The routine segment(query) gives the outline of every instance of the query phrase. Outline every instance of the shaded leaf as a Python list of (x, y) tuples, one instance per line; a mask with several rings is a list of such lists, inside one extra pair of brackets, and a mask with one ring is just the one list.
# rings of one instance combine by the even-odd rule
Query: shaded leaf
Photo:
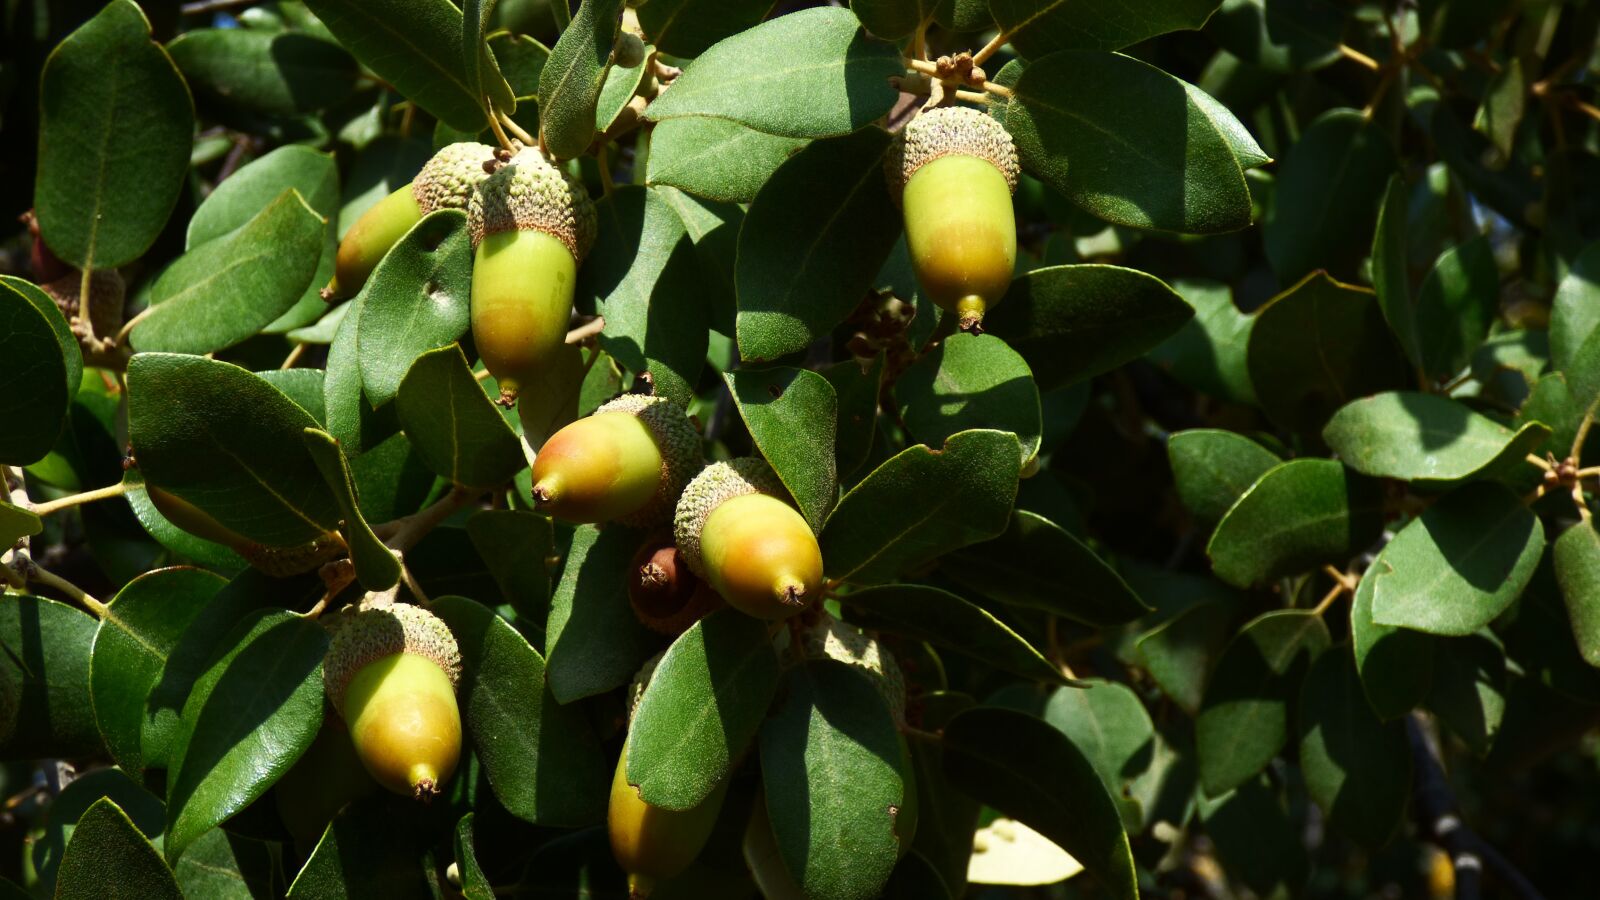
[(350, 550), (350, 558), (361, 585), (369, 591), (382, 591), (394, 586), (400, 579), (400, 563), (395, 554), (378, 539), (362, 514), (357, 501), (354, 482), (349, 464), (338, 442), (324, 431), (308, 427), (303, 434), (303, 440), (329, 488), (339, 503), (342, 515), (340, 530)]
[(1434, 677), (1425, 705), (1480, 758), (1488, 754), (1503, 722), (1510, 687), (1505, 649), (1490, 632), (1481, 632), (1469, 636), (1438, 641), (1434, 659)]
[(660, 647), (660, 637), (644, 628), (633, 614), (627, 594), (628, 565), (646, 536), (640, 531), (612, 526), (601, 529), (588, 524), (576, 528), (556, 592), (553, 597), (547, 629), (546, 678), (558, 702), (565, 703), (611, 690), (629, 682), (642, 663)]
[(1089, 760), (1063, 733), (1032, 716), (1004, 708), (978, 707), (959, 714), (944, 728), (944, 772), (957, 788), (1037, 830), (1076, 858), (1115, 898), (1138, 898), (1137, 878), (1127, 836), (1115, 804)]
[(38, 166), (34, 183), (34, 203), (43, 240), (56, 255), (80, 268), (109, 269), (140, 257), (157, 238), (175, 205), (189, 165), (194, 113), (189, 91), (170, 56), (150, 38), (150, 23), (132, 0), (113, 0), (54, 48), (40, 73)]
[(1120, 366), (1160, 344), (1192, 318), (1195, 310), (1157, 278), (1136, 270), (1108, 265), (1069, 265), (1036, 269), (1016, 279), (1002, 303), (984, 315), (984, 328), (991, 334), (1003, 339), (1026, 360), (1041, 390), (1050, 390)]
[(8, 387), (0, 396), (0, 420), (8, 423), (0, 433), (0, 465), (30, 465), (47, 456), (61, 434), (82, 377), (83, 361), (76, 337), (53, 299), (33, 284), (13, 276), (0, 276), (0, 382)]
[(1060, 670), (1017, 633), (985, 610), (951, 593), (925, 585), (895, 584), (857, 591), (839, 596), (851, 622), (871, 629), (901, 635), (956, 651), (991, 666), (1030, 680), (1057, 683), (1066, 681)]
[(294, 116), (313, 112), (342, 104), (355, 89), (358, 70), (355, 60), (338, 44), (292, 31), (274, 32), (238, 28), (199, 28), (180, 35), (166, 48), (187, 80), (202, 96), (228, 108), (276, 116)]
[[(849, 134), (888, 113), (898, 95), (887, 79), (903, 73), (899, 52), (891, 45), (866, 38), (853, 14), (845, 8), (812, 8), (790, 13), (726, 38), (699, 55), (671, 87), (652, 102), (645, 114), (655, 122), (686, 116), (710, 116), (727, 119), (762, 132), (796, 138), (816, 138)], [(643, 22), (660, 47), (668, 50), (667, 38), (656, 34)]]
[[(1097, 627), (1129, 623), (1150, 610), (1130, 587), (1086, 545), (1051, 521), (1030, 511), (1015, 510), (1004, 532), (996, 538), (954, 552), (940, 560), (941, 573), (970, 590), (1012, 605), (1043, 610)], [(1049, 567), (1040, 566), (1040, 560), (1050, 560)]]
[(1255, 317), (1241, 312), (1233, 301), (1231, 290), (1223, 284), (1193, 280), (1178, 280), (1171, 287), (1194, 308), (1194, 317), (1146, 355), (1147, 359), (1170, 372), (1177, 380), (1194, 389), (1233, 403), (1254, 404), (1256, 399), (1247, 364), (1247, 348)]
[(1381, 552), (1364, 574), (1352, 598), (1350, 627), (1356, 667), (1367, 698), (1375, 713), (1383, 720), (1395, 719), (1413, 710), (1426, 699), (1433, 677), (1434, 638), (1415, 630), (1377, 624), (1372, 618), (1372, 601), (1378, 576), (1394, 571)]
[(6, 702), (0, 709), (0, 759), (32, 759), (79, 756), (100, 751), (101, 741), (95, 725), (90, 685), (91, 647), (96, 627), (94, 619), (78, 609), (56, 601), (8, 592), (0, 595), (0, 695)]
[(324, 700), (321, 665), (328, 646), (328, 634), (318, 623), (284, 611), (265, 611), (247, 618), (232, 631), (233, 643), (198, 679), (183, 709), (182, 724), (169, 772), (168, 800), (170, 823), (164, 849), (168, 860), (176, 860), (198, 837), (258, 799), (308, 747), (322, 724)]
[(947, 552), (1003, 533), (1014, 500), (1020, 465), (1019, 445), (1014, 435), (991, 431), (968, 431), (951, 436), (940, 451), (917, 445), (889, 459), (844, 495), (831, 514), (819, 538), (826, 570), (831, 577), (860, 584), (883, 583), (910, 567), (928, 562)]
[(598, 241), (578, 276), (580, 295), (593, 296), (596, 310), (606, 318), (600, 345), (622, 365), (636, 372), (650, 371), (658, 392), (688, 406), (705, 363), (709, 312), (695, 250), (683, 222), (670, 203), (658, 192), (635, 186), (620, 187), (599, 204)]
[(200, 357), (175, 354), (140, 353), (128, 364), (129, 439), (145, 481), (189, 501), (230, 529), (269, 546), (290, 546), (310, 541), (331, 530), (339, 520), (338, 506), (300, 437), (305, 428), (318, 426), (311, 416), (276, 389), (237, 366)]
[(527, 464), (520, 441), (474, 377), (459, 346), (452, 344), (421, 354), (411, 366), (399, 388), (395, 402), (397, 416), (421, 458), (435, 473), (462, 487), (484, 489), (508, 480)]
[(141, 898), (182, 900), (183, 896), (173, 874), (164, 863), (159, 852), (112, 800), (106, 798), (98, 801), (80, 818), (59, 870), (55, 897), (65, 900), (97, 898)]
[(1379, 573), (1374, 589), (1373, 618), (1378, 624), (1401, 626), (1443, 635), (1469, 635), (1490, 622), (1516, 600), (1533, 575), (1545, 548), (1543, 524), (1514, 493), (1494, 483), (1470, 484), (1447, 495), (1405, 526), (1385, 548), (1384, 557), (1394, 571)]
[(878, 896), (896, 862), (901, 841), (899, 815), (912, 800), (907, 795), (910, 773), (901, 736), (877, 688), (853, 666), (823, 658), (793, 667), (784, 678), (782, 697), (760, 731), (761, 765), (768, 813), (784, 867), (808, 896), (866, 900)]
[(490, 509), (476, 512), (467, 520), (466, 528), (474, 547), (489, 569), (506, 601), (542, 633), (549, 611), (551, 587), (546, 561), (555, 552), (552, 522), (545, 516), (526, 510)]
[(576, 157), (586, 151), (595, 136), (596, 106), (611, 60), (611, 54), (618, 32), (622, 0), (583, 0), (569, 25), (563, 31), (540, 73), (539, 96), (541, 137), (551, 153), (560, 158)]
[(809, 142), (805, 139), (768, 134), (727, 119), (706, 116), (685, 116), (660, 122), (652, 132), (646, 179), (648, 185), (668, 185), (708, 199), (736, 203), (752, 202), (760, 189), (780, 166)]
[(1395, 151), (1383, 130), (1355, 109), (1334, 109), (1324, 113), (1306, 128), (1280, 165), (1272, 197), (1262, 226), (1266, 255), (1281, 284), (1292, 284), (1320, 267), (1342, 276), (1352, 275), (1359, 258), (1371, 249), (1372, 225), (1377, 204), (1396, 165)]
[(1205, 30), (1227, 51), (1244, 60), (1274, 72), (1310, 71), (1338, 60), (1345, 17), (1340, 8), (1323, 0), (1224, 0), (1218, 12), (1207, 22)]
[[(1233, 121), (1220, 128), (1218, 118), (1232, 116), (1218, 104), (1196, 100), (1186, 84), (1145, 62), (1121, 55), (1090, 50), (1066, 50), (1033, 60), (1021, 74), (1008, 105), (1006, 120), (1025, 168), (1088, 212), (1115, 224), (1187, 233), (1213, 233), (1237, 230), (1251, 223), (1250, 192), (1231, 142), (1244, 130)], [(1049, 9), (1078, 8), (1053, 0)], [(1126, 115), (1128, 109), (1142, 110), (1137, 118)]]
[(1203, 696), (1203, 689), (1212, 666), (1233, 633), (1231, 626), (1237, 613), (1237, 604), (1218, 600), (1202, 600), (1182, 611), (1143, 636), (1137, 646), (1150, 675), (1167, 695), (1191, 716), (1197, 715)]
[(778, 660), (762, 622), (727, 607), (699, 620), (675, 640), (656, 667), (633, 714), (628, 733), (627, 779), (647, 804), (669, 810), (689, 810), (701, 805), (724, 783), (755, 737), (776, 691), (779, 678)]
[(1243, 494), (1218, 524), (1206, 548), (1218, 578), (1242, 588), (1354, 556), (1377, 538), (1382, 525), (1383, 497), (1382, 483), (1348, 471), (1337, 461), (1305, 458), (1288, 461), (1269, 470)]
[(89, 686), (94, 716), (108, 753), (123, 769), (139, 780), (146, 763), (143, 752), (143, 733), (148, 699), (160, 678), (169, 656), (187, 627), (227, 582), (222, 577), (199, 569), (171, 568), (149, 571), (125, 585), (108, 604), (108, 610), (95, 633), (89, 671)]
[(1224, 651), (1206, 687), (1201, 709), (1196, 721), (1196, 744), (1201, 784), (1206, 795), (1216, 798), (1246, 783), (1266, 766), (1288, 740), (1291, 702), (1298, 696), (1307, 666), (1329, 646), (1330, 636), (1320, 616), (1305, 610), (1279, 610), (1264, 614), (1246, 625)]
[(451, 627), (463, 654), (463, 672), (459, 693), (466, 727), (494, 794), (510, 813), (535, 824), (569, 827), (591, 824), (603, 818), (608, 777), (598, 743), (578, 708), (560, 706), (545, 683), (545, 660), (505, 621), (484, 605), (462, 597), (437, 598), (432, 609)]
[[(1275, 422), (1301, 432), (1318, 432), (1331, 414), (1352, 399), (1401, 385), (1405, 379), (1405, 370), (1371, 291), (1337, 282), (1323, 273), (1314, 273), (1269, 301), (1257, 314), (1249, 336), (1247, 366), (1261, 407)], [(1303, 365), (1309, 359), (1319, 360), (1319, 366)]]
[[(740, 232), (735, 277), (738, 302), (737, 335), (740, 357), (746, 361), (769, 360), (803, 348), (838, 324), (858, 306), (901, 230), (900, 216), (892, 205), (883, 172), (883, 160), (892, 140), (881, 128), (869, 127), (850, 135), (809, 145), (786, 161), (762, 188), (751, 207)], [(793, 14), (789, 19), (813, 12), (849, 14), (845, 10), (819, 9)]]
[(962, 430), (979, 429), (1006, 431), (1018, 435), (1024, 463), (1038, 454), (1042, 432), (1039, 393), (1026, 362), (1001, 339), (991, 335), (953, 334), (916, 361), (896, 380), (896, 397), (901, 405), (901, 417), (913, 437), (931, 446)]
[(1349, 467), (1371, 476), (1395, 478), (1433, 486), (1507, 474), (1550, 436), (1550, 429), (1536, 422), (1526, 424), (1515, 432), (1453, 399), (1437, 395), (1408, 392), (1389, 392), (1353, 401), (1339, 410), (1324, 429), (1324, 439)]
[(485, 128), (486, 120), (481, 100), (463, 67), (463, 55), (460, 48), (464, 25), (462, 11), (447, 0), (308, 0), (306, 5), (362, 64), (438, 119), (459, 130), (476, 133)]
[(1239, 498), (1266, 472), (1282, 462), (1277, 455), (1248, 438), (1230, 431), (1214, 429), (1191, 429), (1171, 434), (1166, 445), (1178, 495), (1192, 515), (1203, 523), (1219, 522)]
[(312, 282), (324, 249), (326, 220), (309, 206), (297, 190), (288, 188), (244, 225), (222, 237), (207, 242), (186, 253), (161, 273), (149, 290), (151, 306), (131, 331), (130, 340), (135, 350), (202, 354), (228, 347), (250, 337), (292, 309)]
[(366, 283), (355, 326), (362, 390), (372, 407), (380, 407), (393, 400), (408, 370), (421, 353), (448, 345), (464, 336), (470, 324), (469, 304), (473, 252), (463, 211), (442, 209), (424, 218), (386, 253)]
[(1585, 341), (1600, 327), (1600, 241), (1585, 248), (1559, 283), (1552, 301), (1549, 330), (1552, 365), (1559, 371), (1564, 371), (1572, 365)]
[(990, 0), (989, 8), (1002, 31), (1010, 34), (1012, 43), (1022, 55), (1031, 59), (1055, 50), (1087, 48), (1102, 50), (1115, 50), (1167, 32), (1199, 29), (1217, 7), (1217, 0), (1091, 0), (1087, 2), (1069, 2), (1065, 0)]
[(1349, 653), (1341, 649), (1320, 655), (1306, 675), (1299, 702), (1299, 760), (1309, 794), (1323, 810), (1332, 826), (1366, 847), (1377, 847), (1386, 843), (1399, 824), (1409, 798), (1411, 753), (1403, 721), (1382, 722), (1371, 710)]
[(814, 531), (819, 531), (834, 503), (837, 492), (834, 430), (838, 403), (832, 386), (825, 377), (805, 369), (776, 368), (761, 370), (740, 370), (723, 376), (757, 449), (773, 468)]
[(715, 43), (757, 25), (774, 5), (773, 0), (665, 0), (658, 4), (641, 4), (637, 10), (640, 25), (662, 52), (685, 58), (699, 56)]

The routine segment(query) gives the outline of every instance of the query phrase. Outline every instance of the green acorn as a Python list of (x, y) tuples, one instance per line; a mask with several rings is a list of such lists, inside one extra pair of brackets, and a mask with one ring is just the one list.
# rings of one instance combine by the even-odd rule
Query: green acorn
[(537, 507), (556, 518), (575, 523), (616, 522), (646, 528), (666, 521), (687, 481), (701, 468), (703, 461), (700, 437), (682, 406), (665, 398), (629, 393), (600, 406), (594, 414), (564, 427), (547, 441), (536, 456), (532, 471), (532, 495)]
[(460, 649), (446, 624), (428, 611), (408, 603), (368, 607), (341, 614), (333, 624), (334, 631), (324, 668), (325, 692), (347, 724), (358, 758), (377, 782), (395, 793), (427, 799), (438, 793), (457, 767), (461, 746), (461, 722), (454, 689), (460, 673)]
[(657, 882), (677, 876), (690, 866), (708, 841), (715, 826), (728, 788), (728, 780), (724, 779), (699, 806), (686, 810), (669, 810), (647, 804), (626, 778), (627, 747), (625, 743), (616, 767), (608, 805), (607, 826), (614, 857), (628, 876), (630, 899), (641, 900), (649, 896)]
[(334, 278), (323, 291), (324, 298), (330, 300), (352, 296), (362, 288), (370, 274), (390, 249), (424, 216), (439, 209), (465, 209), (475, 187), (489, 175), (484, 163), (495, 159), (495, 148), (476, 142), (458, 142), (443, 147), (427, 162), (412, 181), (374, 204), (349, 228), (341, 240), (336, 257)]
[(564, 342), (570, 316), (577, 269), (596, 237), (595, 209), (582, 183), (552, 162), (537, 148), (524, 149), (478, 186), (467, 208), (475, 255), (470, 302), (473, 339), (486, 367), (501, 386), (501, 402), (509, 406), (523, 387), (533, 383)]
[(1003, 126), (989, 115), (967, 107), (942, 107), (919, 114), (906, 126), (886, 162), (891, 191), (902, 207), (908, 251), (920, 285), (934, 305), (958, 315), (963, 330), (977, 329), (987, 309), (999, 302), (1011, 284), (1016, 258), (1016, 230), (1012, 199), (1019, 172), (1015, 145)]
[(679, 551), (692, 570), (706, 580), (731, 605), (754, 617), (779, 620), (802, 612), (820, 593), (822, 582), (822, 559), (815, 535), (803, 517), (781, 497), (786, 495), (781, 483), (765, 460), (748, 457), (709, 465), (684, 488), (675, 513), (674, 532)]

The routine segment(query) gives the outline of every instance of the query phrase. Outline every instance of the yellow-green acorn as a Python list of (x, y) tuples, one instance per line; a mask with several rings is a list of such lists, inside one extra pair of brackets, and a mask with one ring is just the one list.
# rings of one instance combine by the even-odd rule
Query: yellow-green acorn
[(686, 486), (676, 508), (674, 531), (678, 549), (692, 571), (704, 578), (729, 604), (750, 615), (765, 619), (783, 619), (801, 612), (819, 594), (822, 581), (822, 559), (816, 537), (805, 519), (782, 498), (786, 491), (769, 465), (759, 458), (747, 457), (709, 465)]
[(1011, 283), (1016, 257), (1016, 231), (1012, 200), (1019, 172), (1016, 150), (1008, 132), (993, 117), (968, 107), (943, 107), (919, 114), (906, 126), (886, 162), (891, 190), (902, 206), (908, 250), (921, 287), (936, 306), (959, 315), (962, 329), (977, 329), (986, 311), (1000, 301)]
[(157, 511), (172, 524), (192, 535), (230, 548), (259, 570), (274, 577), (288, 577), (310, 571), (342, 555), (348, 548), (337, 533), (326, 533), (302, 544), (285, 547), (272, 547), (252, 541), (226, 527), (209, 514), (178, 496), (146, 483), (146, 494)]
[(649, 527), (667, 521), (684, 486), (703, 464), (700, 438), (683, 407), (666, 398), (628, 393), (601, 406), (590, 416), (567, 425), (550, 438), (536, 456), (532, 471), (532, 497), (537, 507), (558, 519), (579, 523), (617, 521), (630, 526)]
[(357, 756), (376, 781), (393, 792), (425, 800), (438, 793), (457, 767), (461, 745), (461, 723), (454, 690), (461, 669), (458, 646), (447, 625), (428, 611), (408, 603), (363, 608), (338, 616), (324, 668), (325, 692), (347, 724)]
[(465, 209), (475, 187), (489, 175), (484, 163), (495, 159), (495, 148), (476, 142), (457, 142), (442, 148), (426, 163), (413, 180), (374, 204), (347, 230), (338, 247), (334, 278), (323, 291), (324, 298), (329, 300), (355, 295), (384, 256), (423, 216), (440, 209)]
[(627, 747), (625, 743), (615, 771), (608, 807), (608, 828), (613, 855), (621, 868), (628, 874), (630, 897), (639, 900), (649, 896), (657, 882), (679, 875), (695, 860), (711, 835), (728, 788), (728, 780), (724, 779), (700, 805), (684, 811), (668, 810), (650, 805), (641, 798), (638, 790), (626, 781)]
[(470, 303), (473, 340), (486, 367), (501, 387), (501, 402), (509, 406), (523, 387), (535, 381), (544, 365), (563, 345), (570, 316), (577, 269), (595, 239), (596, 213), (584, 186), (534, 147), (522, 150), (477, 187), (468, 206), (469, 226), (475, 251)]

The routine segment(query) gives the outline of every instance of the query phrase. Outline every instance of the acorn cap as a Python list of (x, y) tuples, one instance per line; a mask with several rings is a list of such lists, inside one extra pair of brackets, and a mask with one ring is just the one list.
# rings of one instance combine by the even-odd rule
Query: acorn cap
[(521, 151), (478, 185), (467, 205), (470, 231), (474, 248), (488, 235), (507, 231), (524, 230), (540, 231), (560, 240), (580, 264), (595, 240), (597, 225), (594, 207), (583, 184), (552, 162), (538, 148), (530, 147)]
[(622, 412), (636, 416), (653, 436), (662, 460), (662, 467), (657, 490), (651, 500), (638, 510), (617, 520), (622, 524), (638, 527), (650, 527), (664, 522), (671, 514), (686, 484), (702, 468), (704, 460), (700, 436), (690, 420), (684, 407), (666, 397), (637, 394), (624, 394), (597, 408), (595, 413)]
[(343, 717), (345, 693), (351, 679), (368, 664), (398, 653), (412, 653), (434, 662), (447, 675), (453, 687), (459, 680), (461, 661), (457, 642), (446, 624), (435, 615), (416, 605), (395, 603), (385, 606), (373, 606), (342, 613), (332, 625), (333, 634), (324, 665), (324, 681), (326, 695)]
[(988, 161), (999, 170), (1014, 194), (1019, 173), (1018, 157), (1012, 138), (1002, 125), (991, 116), (970, 107), (940, 107), (917, 115), (903, 130), (886, 157), (885, 166), (893, 197), (898, 204), (905, 185), (920, 168), (942, 157), (953, 155), (974, 156)]
[(706, 577), (701, 550), (700, 536), (706, 521), (714, 510), (728, 499), (749, 494), (762, 493), (782, 499), (786, 498), (786, 492), (772, 468), (762, 459), (755, 457), (742, 457), (730, 461), (714, 463), (706, 467), (688, 483), (678, 501), (674, 519), (674, 536), (680, 555), (698, 576)]
[(495, 158), (495, 148), (476, 142), (458, 142), (446, 146), (437, 152), (422, 168), (411, 184), (412, 192), (423, 216), (440, 209), (466, 209), (476, 187), (489, 176), (484, 163)]
[(893, 656), (878, 640), (855, 626), (826, 615), (823, 620), (802, 632), (802, 648), (807, 656), (815, 658), (828, 658), (857, 667), (867, 674), (882, 695), (895, 721), (901, 724), (905, 723), (906, 689), (904, 676)]

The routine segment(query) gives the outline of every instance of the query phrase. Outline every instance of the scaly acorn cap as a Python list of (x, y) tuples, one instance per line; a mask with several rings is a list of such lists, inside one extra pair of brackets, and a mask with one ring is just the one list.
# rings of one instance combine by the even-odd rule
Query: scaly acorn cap
[(490, 176), (483, 163), (495, 159), (495, 148), (476, 142), (459, 142), (448, 145), (437, 152), (422, 168), (411, 184), (412, 191), (422, 215), (427, 215), (440, 209), (466, 209), (476, 187)]
[(782, 499), (786, 497), (786, 492), (777, 476), (768, 463), (758, 457), (742, 457), (726, 462), (718, 462), (707, 466), (687, 484), (678, 500), (674, 520), (674, 537), (681, 557), (689, 564), (691, 571), (703, 578), (707, 577), (702, 557), (700, 537), (706, 521), (714, 510), (725, 501), (748, 494), (763, 493)]
[(832, 659), (862, 669), (878, 689), (897, 723), (905, 724), (906, 686), (903, 673), (894, 658), (877, 639), (856, 627), (825, 614), (822, 620), (802, 633), (802, 648), (807, 657)]
[(898, 205), (905, 185), (920, 168), (942, 157), (953, 155), (974, 156), (988, 161), (998, 169), (1014, 195), (1019, 174), (1018, 156), (1011, 136), (996, 119), (971, 107), (940, 107), (917, 115), (906, 125), (886, 156), (885, 167), (893, 198)]
[(487, 235), (508, 231), (531, 230), (543, 232), (560, 240), (580, 264), (595, 240), (597, 227), (595, 208), (581, 181), (569, 175), (535, 147), (524, 149), (479, 184), (467, 205), (469, 228), (475, 249)]
[(638, 527), (650, 527), (664, 522), (672, 513), (685, 486), (702, 468), (704, 461), (701, 440), (684, 407), (666, 397), (637, 394), (624, 394), (598, 407), (594, 412), (624, 412), (635, 416), (652, 434), (661, 456), (662, 466), (658, 488), (654, 496), (645, 506), (631, 514), (617, 519), (621, 524)]
[(361, 608), (340, 614), (332, 625), (333, 633), (324, 665), (325, 692), (341, 715), (344, 716), (344, 699), (350, 681), (365, 665), (398, 653), (412, 653), (432, 661), (446, 674), (453, 686), (458, 683), (461, 667), (459, 648), (451, 631), (441, 619), (421, 607), (410, 604), (393, 603), (389, 605)]

